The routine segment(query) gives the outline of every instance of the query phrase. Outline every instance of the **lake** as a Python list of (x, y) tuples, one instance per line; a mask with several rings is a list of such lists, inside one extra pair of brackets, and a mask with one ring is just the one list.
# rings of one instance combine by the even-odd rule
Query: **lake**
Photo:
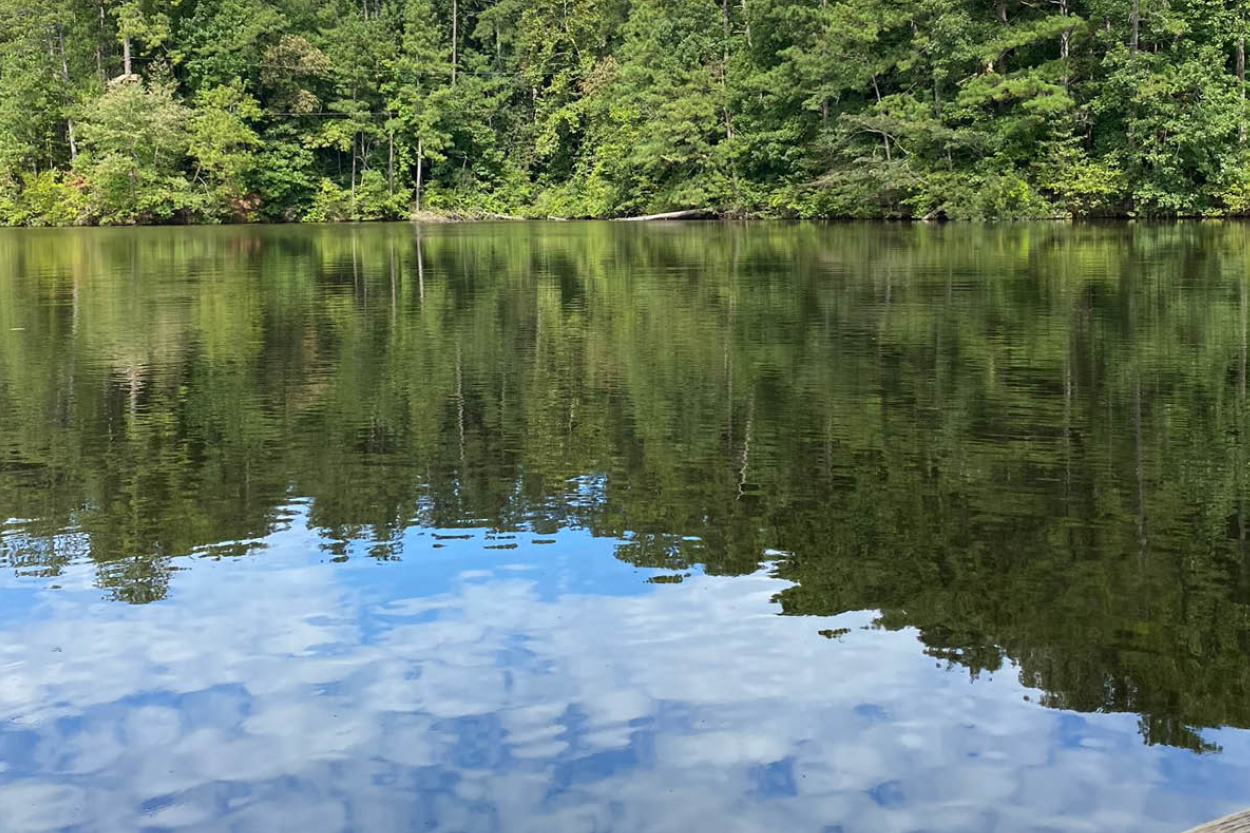
[(594, 831), (866, 831), (1178, 831), (1250, 805), (1250, 398), (1250, 226), (1235, 224), (1006, 225), (489, 223), (483, 224), (0, 231), (0, 829), (7, 831)]

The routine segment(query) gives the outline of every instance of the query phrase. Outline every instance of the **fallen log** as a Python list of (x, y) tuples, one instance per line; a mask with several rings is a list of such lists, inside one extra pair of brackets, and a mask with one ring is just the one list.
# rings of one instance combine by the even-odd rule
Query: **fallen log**
[(615, 221), (628, 222), (659, 221), (692, 218), (702, 218), (711, 216), (715, 213), (704, 209), (692, 209), (639, 216), (614, 218)]
[(492, 220), (505, 221), (520, 221), (526, 218), (516, 216), (483, 211), (467, 211), (435, 212), (422, 210), (412, 212), (409, 219), (413, 222), (430, 224), (441, 223), (471, 222)]

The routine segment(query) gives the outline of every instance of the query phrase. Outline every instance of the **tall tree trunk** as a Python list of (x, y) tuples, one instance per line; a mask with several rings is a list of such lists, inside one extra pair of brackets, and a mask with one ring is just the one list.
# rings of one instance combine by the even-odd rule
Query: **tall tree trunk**
[(128, 33), (123, 36), (123, 75), (128, 76), (132, 75), (131, 39)]
[[(1065, 90), (1069, 87), (1070, 80), (1069, 73), (1070, 44), (1072, 27), (1067, 27), (1062, 32), (1060, 36), (1060, 56), (1063, 63), (1063, 76), (1062, 80)], [(1061, 0), (1060, 5), (1060, 12), (1062, 17), (1066, 19), (1070, 16), (1068, 0)]]
[(734, 131), (732, 115), (729, 100), (728, 75), (728, 68), (730, 60), (730, 36), (731, 32), (730, 23), (729, 0), (722, 0), (723, 55), (722, 72), (722, 92), (725, 121), (726, 138), (730, 140), (734, 139)]
[(394, 153), (393, 130), (388, 130), (388, 194), (394, 196)]
[[(1136, 56), (1139, 48), (1140, 36), (1140, 0), (1133, 0), (1130, 15), (1131, 34), (1130, 39), (1130, 54)], [(1127, 141), (1130, 148), (1136, 148), (1136, 139), (1132, 124), (1130, 124), (1127, 136)], [(1131, 118), (1135, 121), (1137, 114), (1136, 102), (1132, 105)]]
[[(881, 133), (881, 135), (885, 151), (887, 162), (892, 161), (890, 140), (887, 134)], [(877, 103), (881, 104), (882, 98), (875, 72), (872, 76), (873, 87)]]
[[(61, 72), (62, 80), (66, 88), (66, 96), (69, 92), (70, 79), (65, 49), (64, 34), (63, 27), (58, 23), (56, 27), (60, 53)], [(67, 137), (71, 155), (71, 162), (76, 161), (78, 153), (73, 119), (67, 116), (66, 120), (67, 128)]]
[(98, 77), (102, 83), (108, 80), (103, 67), (103, 49), (108, 40), (104, 4), (99, 5), (99, 37), (96, 42), (95, 55)]
[[(998, 0), (996, 7), (996, 15), (998, 22), (1001, 26), (1008, 26), (1008, 13), (1006, 0)], [(1008, 55), (1011, 51), (1010, 47), (1001, 52), (998, 57), (996, 62), (997, 66), (996, 71), (1002, 75), (1006, 75), (1008, 70)]]
[(351, 168), (351, 208), (353, 219), (355, 219), (356, 209), (356, 183), (357, 161), (357, 143), (358, 135), (353, 137)]
[(1244, 144), (1246, 137), (1245, 113), (1246, 97), (1246, 50), (1245, 37), (1243, 36), (1238, 39), (1236, 51), (1236, 72), (1240, 90), (1240, 98), (1241, 106), (1238, 120), (1239, 128), (1239, 144)]
[(1130, 18), (1131, 31), (1130, 48), (1130, 53), (1134, 55), (1138, 52), (1140, 37), (1140, 0), (1133, 0)]
[(452, 0), (452, 43), (451, 72), (451, 86), (455, 86), (457, 78), (458, 50), (458, 0)]

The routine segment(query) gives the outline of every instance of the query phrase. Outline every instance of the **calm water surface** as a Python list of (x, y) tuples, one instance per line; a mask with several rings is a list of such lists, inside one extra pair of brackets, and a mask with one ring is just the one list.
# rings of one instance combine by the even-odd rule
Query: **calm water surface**
[(1174, 831), (1250, 805), (1250, 402), (1247, 398), (1250, 227), (1237, 225), (960, 227), (755, 225), (476, 225), (0, 232), (0, 831), (443, 831), (594, 832)]

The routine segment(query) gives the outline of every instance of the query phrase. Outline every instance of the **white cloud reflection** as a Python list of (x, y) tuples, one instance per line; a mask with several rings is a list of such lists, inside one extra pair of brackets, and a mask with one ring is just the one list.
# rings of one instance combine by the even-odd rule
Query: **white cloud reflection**
[[(433, 553), (425, 537), (409, 536), (403, 565), (316, 564), (316, 534), (299, 524), (270, 538), (263, 556), (235, 562), (200, 561), (175, 577), (170, 601), (136, 608), (97, 600), (88, 567), (57, 578), (66, 591), (41, 591), (36, 613), (0, 628), (0, 830), (323, 831), (716, 831), (1173, 831), (1236, 809), (1239, 789), (1250, 804), (1250, 743), (1235, 732), (1220, 757), (1142, 746), (1132, 715), (1076, 715), (1037, 708), (1010, 672), (974, 683), (924, 655), (914, 633), (861, 630), (868, 613), (821, 621), (780, 617), (770, 599), (782, 585), (764, 574), (737, 578), (690, 577), (680, 585), (647, 585), (624, 564), (610, 567), (635, 595), (564, 591), (575, 562), (604, 558), (602, 543), (568, 532), (554, 546), (509, 551), (491, 568), (479, 537)], [(424, 596), (394, 587), (395, 580), (446, 573), (459, 552), (477, 554), (439, 592)], [(816, 634), (825, 627), (850, 627), (851, 633), (834, 643)], [(4, 594), (33, 592), (9, 577)]]

